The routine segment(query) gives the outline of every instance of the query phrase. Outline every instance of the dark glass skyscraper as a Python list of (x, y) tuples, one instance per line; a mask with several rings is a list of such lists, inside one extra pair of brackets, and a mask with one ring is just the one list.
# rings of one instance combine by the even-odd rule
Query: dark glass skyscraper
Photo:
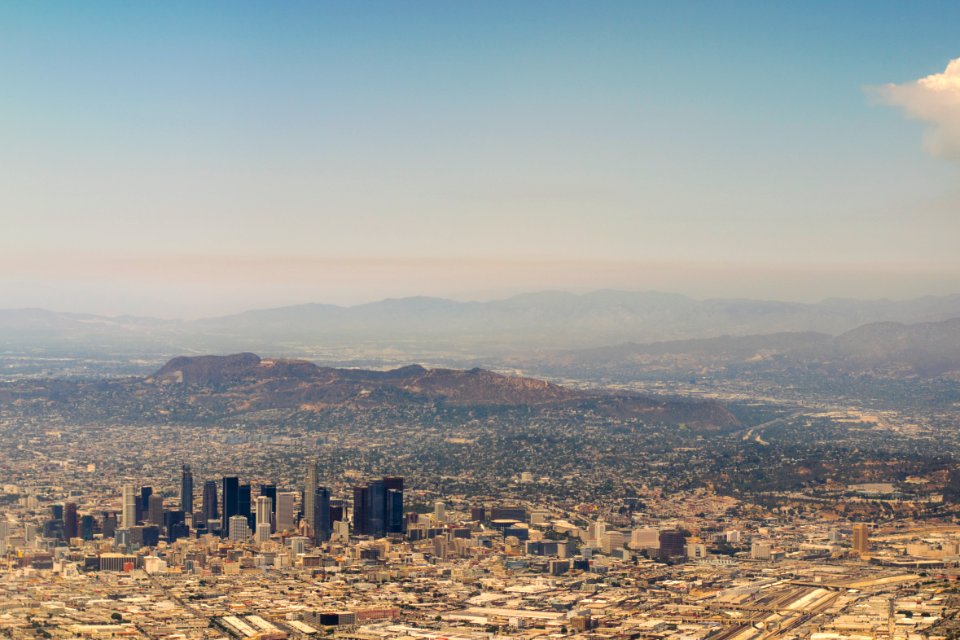
[(237, 513), (246, 517), (249, 526), (252, 532), (255, 528), (254, 515), (251, 510), (251, 485), (249, 484), (239, 485), (238, 511)]
[(317, 544), (329, 540), (331, 532), (330, 509), (330, 491), (325, 487), (316, 487), (314, 495), (313, 534), (314, 543)]
[[(223, 477), (222, 482), (222, 496), (223, 506), (221, 511), (222, 515), (222, 523), (221, 530), (225, 536), (229, 536), (229, 518), (240, 513), (240, 500), (239, 479), (236, 477)], [(248, 497), (248, 510), (249, 508), (249, 495)]]
[(386, 533), (403, 533), (405, 529), (404, 522), (404, 501), (403, 497), (404, 485), (403, 477), (385, 477), (383, 481), (386, 491), (386, 505), (385, 525)]
[(355, 532), (360, 535), (370, 535), (376, 537), (382, 537), (388, 533), (402, 533), (404, 528), (403, 513), (403, 479), (399, 477), (388, 477), (380, 480), (371, 481), (367, 485), (354, 486), (354, 508), (353, 519)]
[(182, 467), (181, 490), (181, 509), (186, 513), (193, 513), (193, 476), (189, 465), (185, 464)]
[(76, 503), (68, 502), (64, 506), (63, 518), (64, 526), (64, 536), (66, 540), (79, 537), (79, 527), (77, 509)]
[(205, 522), (219, 518), (218, 499), (217, 484), (211, 480), (204, 483), (202, 513)]
[(146, 515), (149, 509), (149, 499), (152, 494), (152, 487), (148, 486), (141, 487), (140, 504), (140, 509), (137, 513), (137, 522), (146, 521)]
[(370, 503), (369, 525), (370, 529), (369, 534), (375, 537), (383, 537), (386, 530), (385, 524), (386, 514), (386, 489), (383, 480), (376, 480), (369, 483)]
[(80, 537), (84, 540), (93, 540), (95, 525), (95, 520), (93, 515), (88, 514), (81, 516), (80, 523)]
[(354, 533), (358, 535), (367, 535), (369, 527), (369, 486), (365, 485), (360, 485), (353, 488), (354, 497), (353, 502), (353, 523)]

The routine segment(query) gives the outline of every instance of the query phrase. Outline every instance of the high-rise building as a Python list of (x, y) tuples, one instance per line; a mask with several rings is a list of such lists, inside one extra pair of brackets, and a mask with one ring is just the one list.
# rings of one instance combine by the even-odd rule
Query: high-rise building
[[(185, 514), (183, 510), (175, 510), (171, 511), (167, 511), (163, 513), (163, 525), (168, 538), (171, 542), (177, 539), (178, 536), (174, 535), (174, 530), (177, 526), (185, 523)], [(186, 533), (189, 534), (189, 528)]]
[(222, 501), (223, 505), (221, 510), (222, 516), (223, 528), (222, 526), (223, 535), (229, 536), (233, 516), (240, 514), (240, 502), (239, 479), (236, 477), (222, 477)]
[(294, 504), (295, 494), (292, 492), (281, 492), (277, 494), (276, 519), (276, 531), (288, 531), (294, 529)]
[(182, 467), (181, 489), (180, 498), (181, 509), (186, 513), (193, 513), (193, 476), (189, 465), (185, 464)]
[(239, 485), (239, 496), (238, 501), (239, 505), (239, 515), (242, 515), (246, 517), (248, 521), (248, 526), (252, 532), (254, 529), (254, 514), (252, 510), (251, 485), (249, 484)]
[(857, 523), (853, 525), (852, 534), (852, 547), (853, 551), (861, 555), (869, 552), (869, 531), (868, 526), (864, 523)]
[(304, 517), (311, 528), (314, 524), (313, 519), (315, 512), (314, 502), (316, 490), (318, 486), (318, 462), (311, 460), (307, 466), (302, 503)]
[(442, 523), (446, 521), (446, 507), (445, 503), (441, 500), (436, 500), (434, 506), (434, 518), (438, 523)]
[(117, 515), (113, 512), (104, 512), (102, 519), (101, 528), (103, 536), (106, 539), (113, 538), (117, 527)]
[(382, 537), (389, 533), (402, 533), (404, 529), (403, 500), (403, 479), (399, 477), (388, 477), (372, 481), (367, 484), (354, 487), (353, 521), (355, 533), (359, 535), (370, 535), (376, 537)]
[(218, 495), (216, 482), (211, 480), (204, 483), (202, 512), (204, 521), (205, 522), (219, 518), (218, 501)]
[(384, 478), (384, 484), (386, 491), (386, 508), (385, 525), (386, 533), (403, 533), (405, 529), (403, 491), (404, 493), (404, 479), (401, 477), (392, 476)]
[(277, 492), (275, 484), (262, 484), (260, 487), (260, 496), (264, 496), (270, 498), (272, 507), (271, 515), (272, 515), (271, 523), (275, 525), (276, 515), (276, 509), (277, 505), (276, 496)]
[(140, 488), (140, 511), (137, 516), (138, 522), (142, 522), (148, 520), (149, 506), (149, 499), (153, 492), (151, 486), (145, 486)]
[(63, 518), (64, 528), (64, 536), (66, 540), (68, 540), (79, 537), (79, 526), (77, 510), (77, 505), (73, 502), (67, 502), (64, 506), (64, 514)]
[(230, 517), (227, 521), (227, 526), (229, 533), (229, 539), (233, 541), (243, 541), (248, 539), (251, 534), (247, 518), (245, 516), (237, 514)]
[(325, 487), (317, 487), (314, 494), (314, 509), (312, 530), (314, 543), (317, 544), (329, 540), (331, 532), (330, 511), (330, 491)]
[(94, 535), (95, 523), (94, 516), (90, 514), (86, 514), (80, 517), (80, 537), (85, 541), (93, 540)]
[(164, 504), (163, 499), (159, 494), (151, 494), (148, 499), (147, 520), (152, 524), (160, 526), (164, 524), (163, 518)]
[(355, 534), (360, 535), (368, 535), (370, 526), (369, 523), (369, 488), (366, 484), (353, 487), (353, 525)]
[(386, 504), (386, 488), (382, 479), (369, 482), (370, 507), (369, 517), (369, 535), (379, 538), (385, 536)]
[(133, 485), (124, 485), (122, 489), (122, 501), (121, 526), (126, 529), (131, 528), (136, 525), (136, 497), (135, 490)]
[(267, 522), (262, 523), (258, 523), (256, 527), (255, 536), (255, 542), (262, 543), (267, 541), (270, 539), (271, 531), (271, 525)]
[(261, 495), (257, 498), (256, 505), (256, 511), (255, 520), (257, 527), (256, 531), (259, 531), (259, 525), (264, 524), (271, 525), (272, 516), (273, 500), (269, 497)]

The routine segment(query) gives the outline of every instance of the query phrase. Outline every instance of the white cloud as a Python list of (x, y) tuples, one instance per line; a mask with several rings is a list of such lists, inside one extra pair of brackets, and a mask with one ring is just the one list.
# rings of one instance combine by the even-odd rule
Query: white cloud
[(866, 92), (882, 103), (899, 108), (906, 117), (927, 123), (929, 127), (924, 136), (924, 147), (934, 155), (960, 161), (960, 57), (950, 62), (943, 73), (933, 74), (915, 81), (899, 84), (889, 84), (868, 88)]

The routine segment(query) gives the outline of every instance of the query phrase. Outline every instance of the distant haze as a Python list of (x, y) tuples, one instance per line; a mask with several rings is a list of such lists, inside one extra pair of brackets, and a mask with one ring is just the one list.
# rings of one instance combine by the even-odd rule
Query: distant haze
[(309, 301), (348, 304), (415, 294), (485, 301), (525, 291), (618, 289), (675, 291), (699, 297), (734, 296), (810, 301), (832, 296), (867, 298), (957, 293), (960, 280), (960, 48), (956, 36), (960, 4), (705, 2), (305, 2), (263, 3), (240, 0), (228, 3), (3, 3), (0, 12), (0, 308), (35, 306), (65, 311), (193, 317)]
[(463, 259), (326, 259), (289, 256), (253, 258), (204, 256), (124, 257), (67, 256), (64, 264), (40, 258), (0, 258), (0, 308), (40, 307), (61, 311), (119, 315), (144, 315), (162, 318), (194, 318), (310, 302), (349, 305), (371, 302), (385, 298), (427, 295), (463, 300), (487, 301), (527, 292), (550, 290), (585, 292), (606, 288), (676, 292), (699, 298), (745, 298), (813, 302), (832, 297), (909, 299), (924, 295), (947, 295), (960, 292), (960, 273), (932, 266), (880, 264), (855, 266), (835, 264), (807, 267), (773, 264), (629, 262)]

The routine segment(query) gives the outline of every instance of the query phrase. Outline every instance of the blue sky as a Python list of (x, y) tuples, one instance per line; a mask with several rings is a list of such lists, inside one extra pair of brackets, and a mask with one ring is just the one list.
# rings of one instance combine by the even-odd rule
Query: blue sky
[[(192, 315), (307, 301), (353, 303), (389, 296), (425, 294), (482, 299), (534, 289), (667, 289), (697, 295), (807, 299), (956, 293), (960, 264), (953, 241), (960, 229), (960, 162), (923, 138), (931, 109), (913, 103), (912, 82), (944, 71), (960, 54), (958, 3), (808, 2), (288, 2), (22, 3), (0, 5), (0, 223), (0, 307), (39, 306), (72, 310)], [(878, 99), (872, 88), (897, 84)], [(957, 114), (950, 104), (933, 119)]]

